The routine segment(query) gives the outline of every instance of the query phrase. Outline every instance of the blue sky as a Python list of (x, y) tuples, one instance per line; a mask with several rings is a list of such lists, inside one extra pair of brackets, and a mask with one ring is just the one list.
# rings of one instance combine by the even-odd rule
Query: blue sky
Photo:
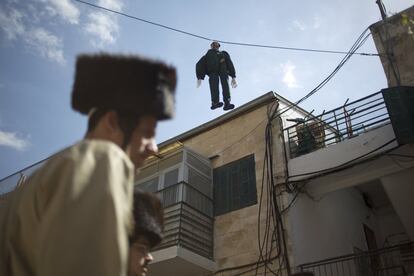
[[(157, 133), (157, 141), (161, 142), (223, 114), (222, 110), (210, 111), (210, 97), (207, 80), (203, 82), (201, 88), (196, 88), (195, 63), (208, 50), (210, 42), (170, 31), (90, 7), (72, 0), (1, 0), (0, 8), (0, 179), (50, 155), (82, 138), (86, 128), (86, 118), (70, 109), (70, 94), (73, 81), (75, 58), (79, 53), (103, 51), (145, 55), (163, 60), (177, 67), (178, 77), (176, 116), (174, 120), (160, 123)], [(219, 40), (292, 47), (347, 51), (365, 28), (381, 19), (375, 0), (320, 0), (316, 1), (232, 0), (223, 1), (215, 0), (204, 1), (186, 0), (88, 0), (95, 4), (189, 32)], [(311, 53), (248, 47), (222, 44), (222, 50), (229, 51), (236, 68), (238, 87), (232, 90), (232, 103), (239, 106), (269, 91), (274, 91), (292, 101), (299, 99), (310, 91), (334, 69), (343, 56), (336, 54)], [(386, 80), (378, 57), (354, 56), (324, 88), (300, 106), (306, 109), (315, 109), (315, 114), (342, 105), (348, 98), (354, 100), (386, 87)], [(383, 0), (389, 15), (414, 5), (413, 0)], [(359, 52), (376, 52), (371, 36)]]

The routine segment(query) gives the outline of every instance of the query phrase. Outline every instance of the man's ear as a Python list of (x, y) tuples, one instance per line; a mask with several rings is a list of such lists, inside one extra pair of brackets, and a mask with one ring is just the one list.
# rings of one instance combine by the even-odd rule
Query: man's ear
[(119, 131), (118, 114), (114, 111), (108, 111), (104, 116), (105, 126), (108, 131), (112, 133)]

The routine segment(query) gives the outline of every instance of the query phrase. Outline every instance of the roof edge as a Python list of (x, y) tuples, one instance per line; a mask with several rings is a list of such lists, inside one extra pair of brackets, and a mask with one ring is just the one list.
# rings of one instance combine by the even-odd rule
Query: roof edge
[(211, 129), (219, 125), (229, 121), (239, 116), (248, 112), (257, 107), (264, 105), (273, 101), (274, 100), (281, 100), (275, 92), (271, 91), (247, 103), (242, 105), (234, 110), (222, 115), (219, 117), (196, 127), (185, 132), (181, 134), (166, 140), (166, 141), (160, 143), (158, 146), (160, 149), (174, 142), (185, 140), (195, 136), (201, 133)]
[(382, 19), (370, 25), (369, 28), (372, 32), (373, 28), (376, 31), (381, 26), (385, 24), (390, 23), (398, 19), (402, 14), (414, 11), (414, 5), (412, 6), (407, 8), (390, 16), (385, 18), (385, 19), (386, 20)]

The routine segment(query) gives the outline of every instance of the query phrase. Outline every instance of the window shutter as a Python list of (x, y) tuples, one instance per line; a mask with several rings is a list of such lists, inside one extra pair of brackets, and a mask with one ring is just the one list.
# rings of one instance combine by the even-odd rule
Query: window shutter
[(246, 157), (230, 163), (218, 168), (214, 169), (213, 173), (214, 191), (214, 211), (215, 215), (223, 214), (235, 210), (252, 205), (257, 203), (256, 181), (254, 155), (250, 155)]
[(215, 215), (217, 215), (225, 213), (229, 211), (230, 209), (230, 203), (227, 197), (229, 196), (226, 196), (230, 193), (228, 185), (225, 184), (228, 183), (228, 174), (226, 170), (224, 169), (220, 169), (222, 170), (214, 170), (213, 176), (214, 180), (214, 200), (215, 198), (214, 211)]
[(248, 166), (248, 203), (249, 205), (258, 203), (257, 202), (257, 193), (256, 184), (255, 165), (254, 156), (251, 156)]

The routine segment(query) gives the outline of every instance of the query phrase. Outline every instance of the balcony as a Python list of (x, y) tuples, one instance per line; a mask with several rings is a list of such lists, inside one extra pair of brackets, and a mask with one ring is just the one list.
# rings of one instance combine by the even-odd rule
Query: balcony
[(296, 123), (284, 129), (285, 146), (288, 157), (288, 167), (292, 182), (313, 176), (321, 172), (326, 172), (332, 169), (351, 164), (352, 162), (367, 158), (389, 150), (397, 146), (396, 138), (384, 98), (382, 91), (373, 94), (352, 102), (346, 102), (343, 106), (324, 113), (318, 116), (311, 115), (305, 118), (290, 119)]
[(373, 94), (353, 102), (344, 104), (343, 106), (317, 116), (310, 116), (303, 119), (301, 118), (290, 120), (298, 123), (283, 130), (285, 134), (289, 145), (289, 156), (293, 158), (312, 152), (319, 149), (328, 147), (349, 139), (356, 137), (371, 130), (390, 123), (388, 114), (381, 91)]
[(172, 271), (178, 275), (209, 275), (215, 270), (215, 264), (213, 260), (213, 230), (214, 226), (212, 192), (211, 169), (209, 160), (182, 146), (178, 147), (166, 154), (161, 153), (159, 157), (150, 159), (142, 170), (137, 179), (136, 187), (148, 191), (158, 194), (164, 207), (164, 241), (153, 250), (154, 261), (150, 265), (151, 275), (166, 275)]
[(165, 226), (164, 233), (164, 239), (160, 246), (157, 247), (156, 250), (172, 246), (180, 246), (185, 248), (209, 259), (213, 259), (213, 233), (212, 200), (195, 189), (185, 182), (181, 182), (158, 192), (162, 201), (164, 209)]

